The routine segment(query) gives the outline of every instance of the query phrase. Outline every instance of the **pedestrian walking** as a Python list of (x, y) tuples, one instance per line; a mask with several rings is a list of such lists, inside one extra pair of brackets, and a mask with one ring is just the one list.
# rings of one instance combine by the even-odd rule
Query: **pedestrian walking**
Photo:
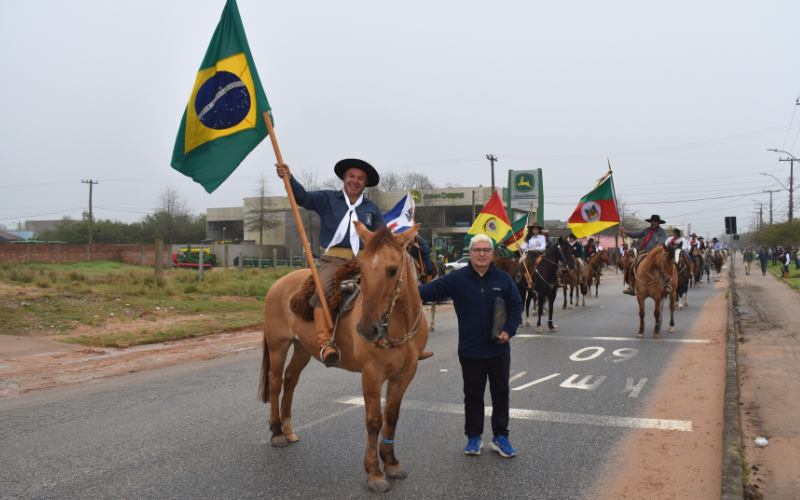
[(772, 264), (773, 266), (777, 265), (778, 257), (778, 248), (774, 245), (771, 250)]
[(751, 268), (754, 257), (754, 253), (749, 245), (748, 245), (743, 254), (743, 259), (745, 267), (746, 275), (750, 275)]
[[(468, 455), (479, 455), (483, 446), (482, 438), (485, 412), (484, 405), (485, 386), (488, 378), (493, 408), (491, 422), (494, 436), (489, 446), (503, 457), (514, 457), (517, 453), (510, 443), (508, 437), (509, 412), (510, 338), (514, 336), (521, 319), (523, 305), (518, 289), (509, 274), (501, 271), (492, 263), (493, 243), (487, 235), (476, 235), (470, 240), (468, 264), (430, 283), (418, 286), (422, 301), (440, 301), (447, 297), (452, 297), (458, 323), (459, 336), (458, 353), (462, 371), (465, 412), (465, 433), (468, 439), (464, 452)], [(507, 306), (507, 321), (500, 334), (493, 341), (492, 333), (495, 316), (496, 304), (501, 297)]]
[(757, 253), (757, 257), (761, 265), (762, 275), (765, 276), (767, 271), (767, 265), (770, 257), (769, 252), (766, 247), (767, 246), (762, 246), (761, 250)]
[(784, 281), (789, 279), (789, 266), (792, 259), (791, 254), (787, 246), (784, 251), (782, 262), (783, 277)]

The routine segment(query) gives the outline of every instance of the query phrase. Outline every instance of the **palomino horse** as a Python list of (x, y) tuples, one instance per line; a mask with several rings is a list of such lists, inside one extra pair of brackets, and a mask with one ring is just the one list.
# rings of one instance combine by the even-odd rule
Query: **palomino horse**
[(599, 290), (600, 279), (603, 267), (609, 263), (610, 258), (607, 250), (604, 249), (594, 254), (587, 262), (587, 282), (588, 296), (592, 297), (591, 287), (594, 282), (595, 287), (595, 298), (599, 295)]
[[(433, 263), (431, 268), (432, 272), (428, 276), (424, 263), (419, 255), (416, 259), (409, 253), (414, 264), (417, 278), (417, 284), (422, 285), (430, 282), (438, 278), (439, 274), (437, 266)], [(435, 321), (435, 315), (437, 303), (433, 301), (430, 306), (431, 316), (430, 323), (428, 329), (429, 332), (434, 331)]]
[(670, 322), (669, 333), (674, 332), (674, 314), (676, 293), (677, 273), (674, 261), (675, 248), (662, 245), (652, 248), (633, 271), (635, 289), (639, 307), (640, 326), (637, 338), (642, 339), (644, 331), (645, 300), (650, 297), (655, 303), (654, 315), (655, 323), (653, 338), (660, 338), (660, 328), (662, 317), (663, 302), (668, 296), (670, 300)]
[(575, 269), (576, 264), (572, 252), (572, 248), (566, 239), (559, 237), (557, 241), (549, 247), (533, 267), (533, 277), (534, 291), (537, 295), (538, 305), (537, 333), (542, 333), (541, 322), (545, 302), (547, 298), (548, 316), (549, 314), (548, 324), (550, 332), (557, 332), (556, 327), (553, 323), (553, 305), (559, 289), (559, 269), (564, 266), (570, 269)]
[(699, 287), (701, 283), (702, 279), (702, 275), (704, 271), (704, 260), (702, 254), (698, 248), (693, 247), (690, 255), (691, 255), (694, 273), (693, 278), (695, 287)]
[[(428, 333), (411, 260), (405, 249), (408, 242), (417, 232), (419, 224), (396, 236), (384, 227), (372, 234), (361, 222), (354, 222), (356, 230), (366, 246), (360, 258), (361, 292), (351, 311), (337, 320), (335, 341), (341, 353), (340, 367), (353, 372), (361, 372), (362, 388), (366, 411), (367, 442), (364, 465), (368, 475), (367, 482), (372, 491), (384, 491), (390, 489), (386, 478), (401, 479), (407, 476), (394, 452), (395, 431), (403, 396), (417, 369), (418, 358), (427, 343)], [(319, 360), (319, 351), (314, 323), (305, 321), (289, 312), (291, 297), (310, 275), (310, 271), (299, 270), (282, 278), (270, 288), (265, 301), (265, 328), (259, 397), (262, 402), (270, 402), (270, 424), (273, 446), (281, 447), (298, 440), (291, 424), (291, 409), (293, 394), (301, 372), (312, 356)], [(386, 400), (383, 415), (381, 411), (381, 394), (383, 383), (387, 381)], [(290, 345), (294, 345), (294, 354), (284, 374), (284, 366)], [(385, 475), (380, 467), (379, 455), (384, 464)], [(279, 399), (282, 387), (284, 392), (279, 408)]]

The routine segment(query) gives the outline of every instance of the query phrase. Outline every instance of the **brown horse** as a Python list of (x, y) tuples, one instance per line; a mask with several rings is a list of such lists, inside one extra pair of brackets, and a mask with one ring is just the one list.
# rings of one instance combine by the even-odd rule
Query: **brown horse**
[(701, 251), (697, 247), (693, 247), (690, 255), (691, 255), (694, 272), (693, 278), (695, 287), (699, 287), (702, 281), (702, 276), (704, 269), (704, 262), (703, 257)]
[(677, 287), (674, 282), (672, 286), (676, 288), (677, 306), (677, 310), (682, 310), (684, 305), (688, 307), (689, 306), (688, 291), (691, 286), (691, 282), (694, 271), (692, 260), (676, 248), (675, 252), (680, 254), (679, 262), (676, 266), (677, 280)]
[[(410, 257), (404, 249), (409, 241), (417, 232), (419, 224), (396, 236), (384, 227), (372, 234), (361, 222), (354, 222), (356, 231), (366, 245), (360, 260), (361, 292), (350, 312), (339, 318), (334, 334), (336, 343), (341, 353), (339, 367), (362, 374), (362, 388), (366, 411), (367, 442), (364, 465), (368, 475), (367, 482), (372, 491), (385, 491), (390, 488), (386, 478), (399, 479), (408, 476), (395, 456), (393, 443), (402, 398), (417, 369), (418, 359), (428, 340), (428, 331)], [(310, 271), (300, 270), (283, 277), (269, 289), (265, 303), (265, 320), (262, 364), (259, 388), (259, 400), (270, 403), (270, 424), (273, 446), (281, 447), (298, 440), (291, 423), (291, 409), (293, 394), (301, 372), (312, 356), (319, 360), (319, 350), (313, 322), (305, 321), (289, 311), (291, 297), (310, 275)], [(388, 381), (383, 415), (381, 411), (381, 394), (383, 383)], [(295, 352), (284, 374), (284, 368), (289, 348), (293, 343)], [(380, 467), (379, 455), (384, 464), (385, 475)], [(378, 443), (381, 430), (383, 439)], [(279, 403), (282, 387), (283, 399)]]
[[(419, 254), (416, 259), (411, 255), (411, 259), (415, 267), (417, 279), (417, 284), (422, 285), (430, 282), (438, 278), (439, 274), (438, 269), (434, 262), (431, 268), (432, 272), (428, 276), (426, 268)], [(433, 302), (430, 307), (431, 317), (428, 331), (430, 332), (434, 331), (435, 321), (435, 315), (437, 303)]]
[[(578, 259), (575, 259), (576, 265), (574, 269), (564, 268), (559, 268), (559, 279), (560, 285), (563, 290), (564, 301), (562, 309), (573, 309), (573, 294), (575, 295), (575, 304), (586, 307), (585, 298), (587, 293), (586, 276), (586, 270), (588, 266), (584, 262), (583, 269), (583, 273), (580, 272)], [(569, 287), (569, 305), (567, 308), (567, 290)]]
[(674, 316), (677, 282), (677, 273), (674, 261), (675, 248), (662, 245), (652, 248), (633, 271), (633, 279), (639, 307), (640, 326), (637, 338), (643, 338), (644, 328), (645, 323), (644, 319), (645, 300), (650, 297), (655, 303), (655, 325), (653, 338), (660, 338), (660, 328), (662, 317), (663, 302), (669, 296), (670, 304), (670, 322), (669, 333), (674, 332)]
[(609, 263), (610, 258), (607, 250), (604, 249), (594, 254), (587, 263), (588, 270), (587, 271), (587, 280), (588, 296), (592, 297), (591, 287), (594, 282), (595, 288), (595, 297), (599, 295), (599, 289), (600, 279), (603, 267)]
[[(536, 259), (543, 254), (534, 250), (526, 253), (526, 259), (524, 265), (518, 257), (513, 259), (497, 257), (493, 259), (493, 263), (500, 269), (509, 273), (517, 286), (524, 306), (525, 318), (524, 322), (519, 325), (521, 327), (530, 326), (530, 311), (531, 301), (536, 308), (537, 300), (537, 296), (529, 285), (529, 278), (531, 284), (533, 281), (533, 267)], [(526, 265), (528, 271), (526, 274)]]

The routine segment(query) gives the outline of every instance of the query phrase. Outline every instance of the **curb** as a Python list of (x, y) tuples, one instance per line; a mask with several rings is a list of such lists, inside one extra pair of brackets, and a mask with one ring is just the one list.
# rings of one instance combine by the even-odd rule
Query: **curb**
[(730, 268), (730, 286), (728, 300), (727, 329), (727, 346), (726, 351), (727, 361), (724, 406), (723, 452), (722, 469), (721, 500), (742, 500), (744, 497), (743, 468), (738, 386), (739, 387), (737, 363), (736, 358), (736, 338), (734, 312), (735, 276), (734, 270)]

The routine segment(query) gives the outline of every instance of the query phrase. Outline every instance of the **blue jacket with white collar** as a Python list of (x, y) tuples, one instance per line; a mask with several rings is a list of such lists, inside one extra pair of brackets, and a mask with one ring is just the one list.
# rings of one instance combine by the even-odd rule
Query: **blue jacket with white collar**
[[(297, 203), (304, 208), (316, 212), (320, 217), (320, 227), (319, 246), (327, 249), (342, 219), (348, 213), (348, 205), (344, 198), (343, 190), (335, 191), (330, 190), (314, 191), (306, 191), (300, 183), (292, 176), (290, 180), (290, 184)], [(382, 212), (376, 204), (365, 197), (362, 202), (356, 209), (357, 219), (373, 232), (381, 226), (385, 226)], [(343, 239), (336, 247), (350, 248), (349, 228)], [(360, 241), (360, 248), (364, 249), (364, 242)]]
[(504, 297), (508, 312), (507, 324), (503, 330), (513, 338), (521, 321), (523, 306), (517, 286), (509, 274), (499, 269), (491, 262), (483, 286), (480, 279), (470, 263), (469, 264), (427, 284), (418, 286), (422, 301), (437, 301), (452, 297), (458, 321), (459, 335), (458, 356), (470, 358), (486, 358), (498, 356), (510, 352), (510, 343), (496, 344), (490, 340), (494, 318), (495, 298)]

